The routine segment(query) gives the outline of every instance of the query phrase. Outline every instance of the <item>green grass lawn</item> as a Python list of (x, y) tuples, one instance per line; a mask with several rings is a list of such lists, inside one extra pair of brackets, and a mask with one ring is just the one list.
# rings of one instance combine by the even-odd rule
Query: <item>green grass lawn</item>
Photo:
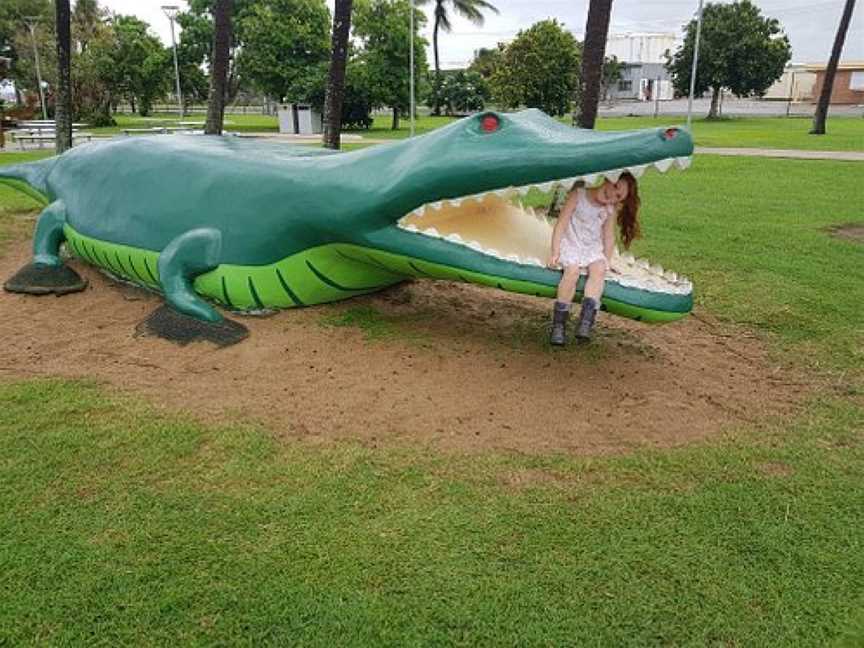
[[(748, 117), (708, 121), (702, 118), (693, 121), (695, 142), (698, 146), (721, 147), (783, 148), (790, 149), (864, 151), (864, 119), (852, 117), (830, 117), (828, 124), (828, 133), (822, 137), (807, 134), (811, 124), (810, 118)], [(648, 117), (624, 117), (602, 118), (598, 121), (598, 130), (634, 129), (685, 123), (682, 118), (661, 116), (656, 119)], [(135, 115), (122, 114), (116, 116), (117, 127), (86, 129), (95, 134), (120, 134), (123, 128), (137, 128), (155, 125), (170, 125), (180, 119), (174, 114), (159, 114), (145, 119)], [(238, 132), (278, 132), (277, 117), (254, 114), (229, 114), (225, 119), (234, 123), (226, 125), (226, 130)], [(400, 139), (409, 136), (409, 121), (402, 119), (398, 130), (391, 130), (391, 116), (379, 114), (369, 130), (345, 131), (373, 139)], [(451, 122), (454, 118), (424, 116), (417, 119), (415, 133), (422, 134)], [(185, 116), (184, 121), (203, 121), (204, 115)]]
[[(0, 382), (0, 644), (273, 644), (319, 645), (864, 646), (864, 406), (862, 402), (864, 245), (832, 238), (823, 230), (827, 224), (864, 221), (860, 208), (861, 164), (700, 156), (686, 174), (648, 175), (642, 181), (645, 233), (635, 250), (693, 277), (700, 310), (763, 335), (775, 354), (831, 380), (796, 417), (731, 428), (722, 438), (685, 448), (588, 458), (487, 454), (464, 457), (407, 449), (304, 445), (255, 426), (206, 427), (84, 381), (25, 380)], [(9, 206), (6, 192), (0, 194), (0, 233), (34, 203)], [(400, 344), (399, 338), (370, 332), (370, 344)]]

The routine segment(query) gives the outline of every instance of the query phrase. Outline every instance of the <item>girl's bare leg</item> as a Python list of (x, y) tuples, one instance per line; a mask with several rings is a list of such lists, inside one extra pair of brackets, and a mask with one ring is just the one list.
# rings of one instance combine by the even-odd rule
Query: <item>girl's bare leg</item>
[[(603, 293), (606, 268), (605, 262), (601, 261), (595, 261), (588, 266), (588, 276), (584, 291), (584, 297), (588, 298), (592, 298), (599, 303)], [(559, 293), (560, 291), (560, 283), (559, 285)]]
[(562, 276), (557, 289), (557, 301), (567, 304), (570, 304), (573, 300), (580, 274), (580, 267), (571, 265), (564, 268)]

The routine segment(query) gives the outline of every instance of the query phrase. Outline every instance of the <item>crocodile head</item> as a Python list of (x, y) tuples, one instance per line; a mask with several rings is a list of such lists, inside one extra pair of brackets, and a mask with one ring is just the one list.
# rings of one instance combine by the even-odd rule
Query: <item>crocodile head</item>
[[(542, 192), (567, 191), (577, 182), (592, 186), (606, 178), (616, 181), (625, 170), (638, 177), (651, 168), (664, 171), (689, 166), (693, 145), (689, 133), (677, 128), (657, 128), (633, 131), (601, 132), (571, 128), (535, 109), (513, 113), (482, 112), (409, 141), (354, 153), (365, 160), (366, 181), (380, 188), (374, 214), (367, 215), (374, 227), (357, 232), (353, 243), (412, 259), (418, 272), (438, 277), (445, 268), (450, 276), (518, 291), (547, 295), (552, 294), (560, 279), (560, 272), (543, 267), (551, 242), (552, 224), (544, 215), (522, 206), (518, 198), (535, 189)], [(607, 295), (614, 299), (616, 291), (639, 291), (635, 301), (663, 303), (671, 309), (669, 320), (692, 308), (692, 287), (688, 280), (626, 254), (613, 260), (613, 271), (607, 278)], [(387, 167), (380, 166), (380, 154), (387, 153)]]

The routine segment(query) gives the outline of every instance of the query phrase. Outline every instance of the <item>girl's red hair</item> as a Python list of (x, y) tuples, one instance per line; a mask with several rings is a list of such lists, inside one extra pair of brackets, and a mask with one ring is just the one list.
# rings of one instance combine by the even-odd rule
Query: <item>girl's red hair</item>
[(628, 188), (627, 196), (624, 200), (618, 213), (617, 220), (619, 227), (621, 242), (626, 250), (629, 247), (633, 240), (641, 236), (641, 231), (638, 217), (641, 201), (638, 192), (638, 186), (636, 178), (630, 172), (626, 172), (621, 175), (620, 179), (627, 182)]

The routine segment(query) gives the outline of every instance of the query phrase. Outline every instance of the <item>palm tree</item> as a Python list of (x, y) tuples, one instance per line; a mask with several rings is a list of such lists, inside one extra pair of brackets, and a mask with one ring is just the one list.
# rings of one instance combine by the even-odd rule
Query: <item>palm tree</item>
[(856, 0), (846, 0), (845, 8), (840, 21), (828, 65), (825, 74), (818, 104), (814, 117), (813, 124), (810, 134), (824, 135), (826, 131), (826, 122), (835, 76), (854, 6)]
[(348, 44), (351, 22), (352, 0), (335, 0), (331, 49), (331, 60), (325, 99), (325, 110), (323, 144), (326, 148), (335, 149), (340, 149), (341, 114), (344, 95), (345, 71), (346, 67)]
[[(451, 17), (446, 6), (450, 3), (454, 12), (470, 21), (478, 27), (484, 25), (485, 19), (481, 11), (487, 9), (497, 14), (500, 10), (485, 0), (435, 0), (434, 17), (433, 44), (435, 71), (435, 83), (436, 91), (440, 86), (440, 70), (438, 40), (439, 29), (449, 33), (452, 29)], [(436, 98), (432, 113), (440, 114), (440, 106)]]
[(72, 147), (72, 116), (71, 87), (71, 13), (69, 0), (56, 0), (55, 5), (57, 57), (58, 72), (55, 96), (55, 150), (58, 155)]
[(586, 24), (585, 37), (582, 55), (580, 89), (578, 100), (578, 115), (575, 121), (582, 128), (593, 129), (596, 120), (604, 62), (606, 44), (610, 19), (612, 0), (590, 0)]
[(205, 134), (221, 135), (223, 129), (229, 61), (229, 51), (232, 34), (232, 8), (233, 0), (216, 0), (213, 7), (214, 29), (213, 54), (211, 64), (211, 69), (207, 119), (204, 130)]

